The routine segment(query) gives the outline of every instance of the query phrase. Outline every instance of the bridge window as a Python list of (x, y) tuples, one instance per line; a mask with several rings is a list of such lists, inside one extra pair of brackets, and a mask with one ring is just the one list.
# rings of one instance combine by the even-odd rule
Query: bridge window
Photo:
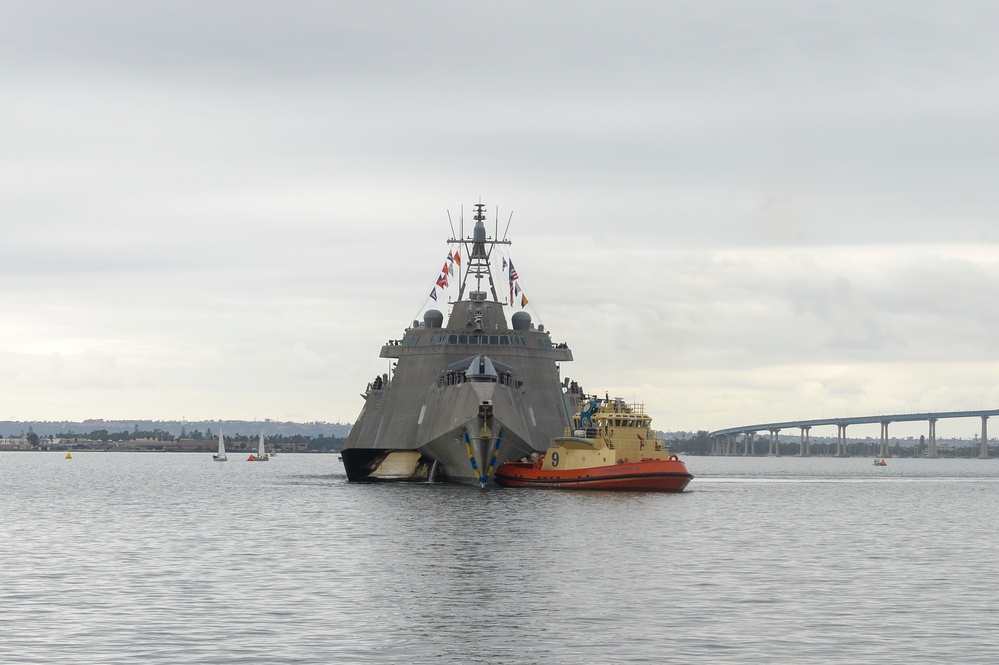
[(497, 335), (491, 335), (489, 338), (489, 344), (494, 345), (499, 345), (500, 341), (499, 340), (499, 336)]
[(412, 346), (417, 345), (419, 339), (419, 335), (408, 335), (403, 337), (403, 346)]
[(467, 344), (468, 342), (468, 336), (464, 334), (459, 334), (458, 337), (458, 343), (461, 344)]
[(447, 343), (450, 344), (456, 344), (457, 342), (457, 335), (455, 334), (449, 334), (447, 338)]
[(510, 343), (509, 337), (505, 335), (501, 336), (500, 337), (500, 342), (499, 340), (500, 345), (509, 345)]
[(477, 335), (469, 335), (468, 338), (468, 343), (472, 345), (478, 345), (479, 343), (479, 336)]

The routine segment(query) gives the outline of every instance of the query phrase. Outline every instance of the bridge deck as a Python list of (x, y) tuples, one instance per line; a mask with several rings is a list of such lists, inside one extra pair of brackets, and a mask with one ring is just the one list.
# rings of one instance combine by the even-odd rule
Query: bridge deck
[(985, 410), (933, 412), (906, 414), (876, 415), (855, 417), (833, 418), (768, 423), (729, 428), (714, 431), (709, 433), (709, 437), (714, 438), (720, 436), (795, 428), (807, 428), (826, 425), (844, 425), (938, 420), (942, 419), (999, 416), (999, 409)]

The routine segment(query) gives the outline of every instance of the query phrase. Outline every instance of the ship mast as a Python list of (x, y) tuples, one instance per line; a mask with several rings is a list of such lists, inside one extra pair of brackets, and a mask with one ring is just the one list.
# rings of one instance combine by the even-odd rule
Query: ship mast
[(495, 245), (500, 244), (511, 245), (509, 240), (487, 239), (484, 223), (485, 218), (485, 204), (477, 203), (475, 207), (474, 219), (475, 223), (472, 237), (459, 240), (453, 238), (448, 240), (449, 244), (457, 243), (463, 248), (468, 264), (461, 279), (458, 301), (464, 300), (465, 289), (470, 277), (475, 277), (475, 290), (469, 293), (470, 300), (483, 301), (486, 294), (482, 290), (482, 280), (487, 278), (493, 301), (499, 302), (491, 271), (490, 258)]

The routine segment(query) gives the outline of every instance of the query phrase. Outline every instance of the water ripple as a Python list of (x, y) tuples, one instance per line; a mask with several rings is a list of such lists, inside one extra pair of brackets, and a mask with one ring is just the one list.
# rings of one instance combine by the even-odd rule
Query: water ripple
[(437, 485), (350, 485), (331, 455), (283, 455), (267, 464), (213, 463), (204, 455), (82, 453), (72, 461), (44, 453), (0, 453), (5, 514), (0, 529), (0, 652), (5, 663), (490, 663), (888, 663), (993, 662), (999, 643), (994, 599), (999, 587), (990, 517), (999, 507), (997, 464), (990, 461), (921, 460), (890, 462), (893, 476), (875, 476), (868, 460), (691, 459), (696, 479), (684, 495), (479, 490)]

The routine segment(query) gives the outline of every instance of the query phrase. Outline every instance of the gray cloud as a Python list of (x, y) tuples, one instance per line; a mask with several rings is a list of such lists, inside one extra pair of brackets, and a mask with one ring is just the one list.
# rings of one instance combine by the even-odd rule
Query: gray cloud
[(382, 367), (376, 348), (418, 315), (450, 232), (446, 215), (481, 198), (505, 220), (513, 209), (513, 252), (536, 314), (576, 351), (567, 372), (590, 388), (637, 392), (676, 426), (693, 429), (871, 408), (973, 408), (997, 399), (992, 381), (997, 280), (995, 82), (997, 11), (989, 3), (736, 3), (732, 2), (518, 3), (86, 3), (6, 2), (0, 10), (0, 213), (6, 237), (0, 247), (1, 305), (10, 324), (0, 331), (0, 379), (14, 387), (13, 417), (295, 417), (350, 421), (360, 406), (355, 392)]

